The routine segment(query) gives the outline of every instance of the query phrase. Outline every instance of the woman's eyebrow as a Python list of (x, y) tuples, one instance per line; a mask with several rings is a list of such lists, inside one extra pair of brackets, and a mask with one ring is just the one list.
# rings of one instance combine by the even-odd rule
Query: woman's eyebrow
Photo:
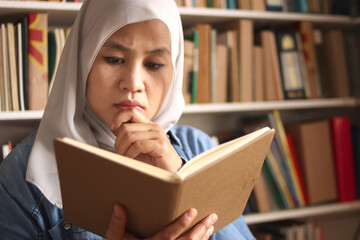
[[(134, 50), (133, 49), (122, 45), (121, 44), (109, 41), (104, 43), (103, 47), (109, 48), (113, 48), (118, 50), (130, 52)], [(167, 54), (171, 55), (171, 54), (168, 48), (164, 47), (160, 47), (158, 48), (146, 51), (145, 53), (148, 54), (164, 53)]]

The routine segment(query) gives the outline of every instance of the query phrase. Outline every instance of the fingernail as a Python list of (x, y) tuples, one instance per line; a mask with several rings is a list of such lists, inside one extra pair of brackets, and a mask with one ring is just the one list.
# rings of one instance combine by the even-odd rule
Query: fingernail
[(210, 218), (210, 222), (212, 226), (218, 219), (218, 216), (216, 214), (212, 214)]
[(197, 211), (194, 209), (190, 209), (187, 213), (187, 217), (191, 219), (195, 218), (197, 214)]

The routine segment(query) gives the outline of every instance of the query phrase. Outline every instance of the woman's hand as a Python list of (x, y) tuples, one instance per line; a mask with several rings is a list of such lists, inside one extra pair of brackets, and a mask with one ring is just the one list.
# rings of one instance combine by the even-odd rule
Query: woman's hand
[[(196, 209), (190, 209), (175, 221), (153, 237), (147, 239), (147, 240), (170, 239), (168, 240), (177, 239), (192, 239), (205, 240), (210, 237), (214, 230), (213, 224), (217, 221), (217, 214), (211, 214), (205, 218), (192, 228), (186, 234), (182, 235), (186, 229), (196, 217), (197, 213)], [(115, 205), (114, 211), (108, 228), (106, 234), (106, 240), (137, 240), (138, 238), (126, 232), (125, 228), (127, 219), (125, 210), (119, 205)]]
[(116, 137), (115, 148), (117, 153), (121, 155), (136, 159), (172, 172), (178, 171), (182, 165), (182, 161), (171, 144), (166, 134), (159, 125), (155, 124), (146, 118), (136, 109), (131, 109), (121, 112), (116, 116), (111, 127), (111, 130), (117, 138)]

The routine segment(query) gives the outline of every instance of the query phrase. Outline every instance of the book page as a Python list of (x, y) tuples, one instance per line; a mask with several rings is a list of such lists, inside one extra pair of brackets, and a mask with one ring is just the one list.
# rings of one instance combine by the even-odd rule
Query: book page
[(269, 127), (265, 127), (258, 130), (228, 142), (222, 144), (202, 153), (195, 157), (190, 161), (185, 164), (178, 172), (178, 174), (181, 178), (185, 178), (185, 177), (195, 173), (206, 166), (210, 166), (223, 158), (235, 150), (243, 147), (249, 144), (270, 131), (271, 131)]
[(68, 138), (64, 138), (60, 139), (56, 139), (56, 141), (71, 145), (74, 147), (81, 149), (85, 151), (101, 157), (105, 161), (111, 161), (116, 163), (127, 167), (144, 173), (167, 181), (178, 181), (178, 178), (176, 174), (170, 172), (158, 167), (130, 158), (96, 147)]

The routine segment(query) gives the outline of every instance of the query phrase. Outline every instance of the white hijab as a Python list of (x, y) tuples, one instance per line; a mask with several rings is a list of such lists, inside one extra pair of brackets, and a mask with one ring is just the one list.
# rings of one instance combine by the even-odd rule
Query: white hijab
[(50, 202), (62, 209), (62, 202), (55, 156), (53, 146), (53, 139), (57, 137), (69, 137), (96, 146), (114, 151), (114, 142), (115, 138), (106, 125), (94, 116), (87, 104), (85, 95), (86, 87), (86, 80), (94, 60), (103, 44), (112, 34), (122, 27), (128, 24), (153, 19), (160, 19), (166, 24), (170, 32), (171, 44), (171, 55), (174, 68), (173, 80), (160, 109), (152, 121), (160, 125), (167, 132), (180, 118), (184, 105), (182, 94), (183, 57), (183, 34), (180, 16), (174, 0), (87, 0), (82, 5), (63, 50), (52, 91), (47, 104), (30, 156), (26, 176), (27, 181), (37, 186)]

